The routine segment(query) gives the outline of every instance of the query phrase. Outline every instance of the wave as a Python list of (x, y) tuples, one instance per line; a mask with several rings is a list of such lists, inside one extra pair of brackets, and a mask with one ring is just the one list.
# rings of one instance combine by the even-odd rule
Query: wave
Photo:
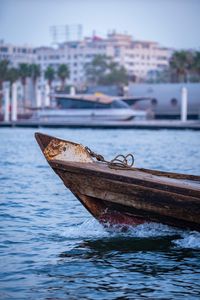
[(70, 239), (85, 239), (118, 238), (137, 238), (142, 239), (166, 237), (172, 237), (172, 246), (174, 247), (183, 248), (200, 249), (200, 233), (193, 231), (186, 231), (165, 225), (158, 223), (146, 223), (133, 227), (129, 227), (124, 231), (119, 227), (105, 228), (94, 219), (89, 219), (80, 224), (74, 224), (67, 228), (63, 234), (65, 238)]

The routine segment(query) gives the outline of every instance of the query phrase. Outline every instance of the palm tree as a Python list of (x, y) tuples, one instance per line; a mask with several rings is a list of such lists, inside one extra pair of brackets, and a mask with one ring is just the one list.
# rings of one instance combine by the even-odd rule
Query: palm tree
[(34, 64), (30, 64), (29, 66), (29, 70), (30, 76), (32, 80), (34, 89), (33, 90), (33, 97), (35, 100), (36, 102), (36, 84), (37, 80), (40, 76), (41, 74), (40, 65)]
[(57, 74), (59, 78), (61, 81), (61, 89), (64, 90), (65, 86), (65, 81), (68, 77), (69, 79), (70, 72), (68, 66), (65, 64), (61, 64), (58, 69)]
[(45, 70), (45, 78), (48, 82), (50, 94), (49, 98), (50, 102), (50, 106), (51, 104), (51, 95), (52, 83), (55, 77), (55, 72), (54, 68), (51, 67), (51, 66), (47, 66), (49, 67)]
[(1, 61), (0, 62), (0, 90), (2, 87), (3, 80), (4, 82), (7, 78), (7, 74), (9, 62), (8, 60), (3, 60)]
[(37, 80), (40, 76), (41, 75), (40, 66), (36, 64), (30, 64), (29, 67), (29, 73), (31, 78), (32, 78), (34, 86), (35, 86)]
[(19, 76), (21, 80), (21, 82), (23, 86), (23, 105), (25, 111), (26, 99), (25, 91), (26, 85), (26, 81), (27, 77), (30, 77), (30, 70), (29, 65), (25, 63), (21, 63), (20, 65), (19, 63)]
[(1, 112), (2, 104), (2, 85), (5, 80), (7, 80), (7, 76), (9, 61), (7, 60), (3, 60), (1, 61), (0, 62), (0, 110)]
[(193, 69), (194, 73), (196, 73), (199, 78), (200, 81), (200, 51), (196, 51), (194, 55), (194, 60)]
[(178, 82), (182, 81), (187, 82), (188, 80), (188, 75), (191, 70), (192, 70), (193, 66), (193, 53), (189, 51), (185, 51), (185, 50), (183, 51), (176, 51), (172, 56), (170, 62), (170, 67), (172, 74), (175, 73), (176, 79)]
[(45, 79), (49, 80), (48, 81), (48, 83), (51, 90), (52, 81), (54, 80), (55, 76), (55, 71), (51, 66), (47, 66), (49, 67), (45, 70)]
[(20, 76), (19, 71), (19, 69), (12, 67), (13, 68), (9, 68), (7, 71), (7, 80), (11, 82), (11, 84), (12, 84), (18, 80)]

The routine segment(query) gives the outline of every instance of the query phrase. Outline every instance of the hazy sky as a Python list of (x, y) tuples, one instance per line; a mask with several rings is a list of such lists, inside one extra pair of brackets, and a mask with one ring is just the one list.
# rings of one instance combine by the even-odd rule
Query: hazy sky
[(191, 48), (200, 49), (200, 0), (0, 0), (0, 38), (8, 42), (16, 44), (22, 44), (27, 43), (35, 46), (42, 45), (50, 45), (52, 40), (49, 29), (51, 25), (82, 24), (84, 36), (92, 34), (93, 30), (96, 30), (97, 34), (106, 35), (108, 30), (115, 29), (121, 33), (125, 32), (129, 33), (136, 39), (154, 40), (165, 46), (180, 48)]

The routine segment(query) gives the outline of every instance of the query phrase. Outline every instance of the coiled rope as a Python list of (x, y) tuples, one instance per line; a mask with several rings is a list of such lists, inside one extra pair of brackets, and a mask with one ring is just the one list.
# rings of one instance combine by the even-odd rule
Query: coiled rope
[(134, 161), (134, 156), (130, 153), (126, 155), (118, 154), (115, 158), (110, 161), (105, 160), (105, 158), (101, 155), (94, 152), (88, 147), (85, 147), (86, 151), (88, 152), (90, 156), (96, 159), (97, 161), (102, 162), (107, 164), (109, 168), (114, 169), (120, 169), (129, 170), (133, 169)]

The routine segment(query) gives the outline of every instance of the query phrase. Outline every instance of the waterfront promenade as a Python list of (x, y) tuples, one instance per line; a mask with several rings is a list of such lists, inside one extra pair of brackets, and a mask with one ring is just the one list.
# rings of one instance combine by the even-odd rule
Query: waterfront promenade
[(50, 128), (80, 128), (109, 129), (155, 129), (153, 130), (160, 129), (172, 129), (185, 130), (189, 129), (194, 130), (200, 130), (200, 120), (194, 120), (183, 122), (179, 120), (150, 120), (116, 121), (95, 121), (85, 122), (83, 119), (83, 122), (75, 122), (77, 121), (71, 122), (42, 122), (30, 120), (21, 120), (14, 122), (8, 121), (10, 122), (0, 122), (0, 128), (7, 127), (12, 127), (35, 128), (43, 127)]

